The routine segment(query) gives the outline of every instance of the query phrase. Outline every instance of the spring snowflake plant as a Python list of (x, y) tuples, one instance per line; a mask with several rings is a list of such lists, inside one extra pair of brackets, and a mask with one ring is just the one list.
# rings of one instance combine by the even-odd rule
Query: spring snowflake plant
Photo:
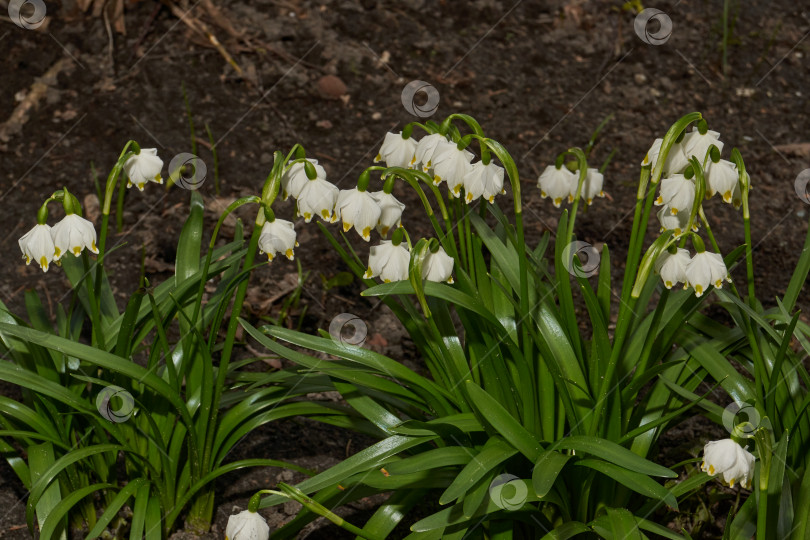
[[(313, 474), (293, 464), (270, 459), (226, 460), (233, 447), (256, 427), (275, 419), (302, 414), (335, 413), (329, 406), (300, 402), (300, 397), (321, 387), (301, 384), (287, 373), (262, 377), (263, 387), (254, 384), (256, 358), (234, 359), (238, 320), (246, 296), (249, 274), (262, 262), (255, 262), (257, 253), (293, 259), (297, 242), (293, 223), (275, 217), (270, 207), (292, 165), (303, 167), (306, 177), (317, 178), (317, 170), (302, 159), (286, 160), (279, 156), (259, 195), (232, 202), (217, 222), (207, 250), (203, 249), (203, 199), (197, 191), (191, 192), (190, 212), (179, 237), (174, 277), (154, 287), (149, 283), (141, 266), (140, 284), (120, 313), (107, 278), (109, 223), (116, 187), (119, 191), (117, 219), (121, 221), (124, 198), (123, 182), (142, 191), (162, 182), (162, 161), (153, 149), (142, 149), (132, 140), (123, 149), (101, 193), (102, 219), (99, 236), (91, 222), (82, 217), (80, 202), (65, 188), (50, 195), (38, 212), (36, 225), (18, 241), (25, 261), (47, 271), (57, 263), (73, 286), (63, 296), (71, 301), (56, 304), (56, 321), (51, 321), (36, 292), (26, 291), (27, 323), (0, 303), (0, 378), (22, 388), (22, 403), (0, 395), (0, 452), (29, 492), (25, 511), (31, 532), (38, 526), (41, 538), (66, 538), (73, 530), (88, 538), (106, 535), (153, 540), (165, 539), (180, 527), (198, 534), (209, 530), (215, 506), (214, 480), (228, 472), (247, 467), (281, 466)], [(219, 227), (233, 210), (248, 203), (258, 205), (256, 224), (247, 243), (239, 221), (232, 241), (218, 246)], [(50, 208), (60, 203), (66, 216), (52, 227), (48, 223)]]
[[(564, 153), (538, 179), (541, 194), (558, 207), (567, 199), (572, 207), (562, 211), (554, 240), (547, 234), (530, 247), (524, 233), (521, 185), (513, 159), (501, 144), (485, 136), (477, 121), (457, 113), (440, 123), (410, 124), (399, 134), (388, 134), (376, 159), (387, 166), (372, 166), (361, 174), (356, 189), (341, 191), (335, 215), (367, 241), (381, 215), (366, 196), (372, 174), (379, 174), (386, 195), (400, 182), (416, 191), (434, 231), (433, 238), (413, 239), (402, 226), (372, 249), (368, 262), (359, 259), (345, 233), (342, 244), (324, 222), (318, 224), (342, 259), (368, 287), (362, 294), (387, 304), (407, 329), (430, 375), (422, 376), (390, 358), (322, 334), (318, 337), (275, 326), (256, 328), (243, 320), (243, 328), (266, 348), (318, 377), (326, 376), (352, 409), (344, 424), (381, 440), (313, 478), (257, 493), (252, 511), (292, 498), (305, 506), (297, 517), (274, 534), (286, 538), (320, 515), (364, 538), (383, 538), (404, 521), (415, 539), (476, 536), (567, 538), (586, 532), (602, 536), (688, 538), (656, 522), (715, 476), (742, 491), (744, 504), (735, 507), (729, 530), (740, 531), (754, 523), (765, 534), (807, 521), (807, 506), (778, 507), (785, 497), (807, 498), (806, 451), (810, 439), (806, 372), (788, 344), (795, 334), (807, 351), (807, 328), (788, 315), (810, 266), (810, 255), (804, 253), (780, 311), (764, 311), (755, 299), (748, 195), (752, 184), (736, 148), (729, 161), (720, 159), (723, 144), (697, 112), (682, 117), (654, 144), (642, 162), (627, 258), (618, 295), (611, 290), (611, 257), (605, 245), (597, 267), (586, 269), (576, 254), (575, 220), (582, 201), (588, 206), (604, 193), (602, 172), (588, 166), (586, 153), (574, 147)], [(787, 429), (774, 453), (776, 429), (757, 425), (753, 439), (740, 436), (706, 445), (702, 471), (690, 461), (670, 469), (655, 463), (657, 440), (667, 429), (702, 407), (710, 418), (723, 422), (718, 406), (693, 393), (704, 380), (722, 386), (736, 403), (752, 402), (763, 418), (781, 415), (779, 429)], [(742, 209), (746, 244), (725, 253), (712, 233), (706, 199), (713, 196)], [(328, 509), (381, 492), (390, 495), (363, 527), (351, 525)], [(712, 291), (736, 323), (729, 329), (699, 313)], [(745, 255), (747, 298), (740, 295), (728, 271)], [(645, 235), (654, 204), (659, 206), (660, 234), (647, 246)], [(416, 521), (409, 512), (427, 499), (442, 508)], [(510, 217), (496, 204), (506, 179), (511, 187)], [(576, 317), (574, 291), (586, 307), (587, 320)], [(301, 351), (301, 347), (330, 356), (324, 362)], [(340, 202), (352, 201), (352, 213), (345, 214)], [(396, 218), (406, 223), (415, 214), (406, 211)], [(732, 359), (752, 375), (738, 373)], [(413, 130), (426, 132), (417, 141)]]

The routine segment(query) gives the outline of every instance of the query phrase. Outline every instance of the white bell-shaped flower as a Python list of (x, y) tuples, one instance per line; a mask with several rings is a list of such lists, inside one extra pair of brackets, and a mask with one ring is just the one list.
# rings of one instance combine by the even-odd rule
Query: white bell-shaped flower
[(49, 268), (50, 262), (54, 259), (55, 249), (50, 226), (46, 224), (37, 224), (28, 232), (18, 240), (18, 242), (27, 266), (33, 261), (40, 265), (41, 269), (46, 273)]
[(495, 195), (504, 193), (504, 169), (496, 165), (492, 162), (488, 164), (478, 161), (472, 165), (462, 180), (463, 185), (465, 192), (465, 200), (468, 204), (483, 196), (487, 200), (493, 204)]
[(450, 144), (445, 136), (438, 133), (434, 133), (423, 137), (417, 144), (416, 150), (411, 165), (414, 169), (420, 167), (423, 172), (427, 172), (431, 169), (433, 164), (432, 159), (438, 149), (444, 145)]
[(292, 222), (280, 219), (277, 219), (271, 222), (265, 222), (261, 231), (258, 242), (258, 246), (261, 253), (266, 253), (269, 261), (272, 261), (277, 253), (282, 253), (290, 260), (294, 260), (294, 248), (299, 245), (296, 239), (296, 232)]
[[(685, 232), (689, 221), (690, 213), (685, 211), (676, 214), (672, 214), (670, 207), (665, 205), (658, 211), (657, 216), (661, 226), (660, 228), (660, 232), (673, 229), (675, 236), (679, 236)], [(696, 218), (691, 229), (697, 233), (698, 227), (698, 221)]]
[[(292, 164), (283, 174), (281, 180), (281, 191), (282, 199), (286, 200), (291, 196), (297, 199), (302, 189), (306, 186), (309, 179), (306, 173), (306, 165), (302, 162), (291, 162)], [(326, 170), (320, 165), (318, 165), (318, 160), (306, 158), (314, 166), (316, 173), (316, 178), (326, 179)]]
[(681, 142), (683, 148), (683, 152), (686, 158), (696, 157), (703, 166), (707, 157), (707, 153), (711, 145), (716, 146), (721, 152), (725, 143), (719, 140), (720, 133), (708, 129), (705, 134), (701, 134), (697, 127), (693, 127), (692, 131), (686, 134)]
[(386, 283), (390, 282), (408, 280), (410, 257), (410, 253), (407, 248), (407, 244), (401, 243), (395, 246), (392, 241), (386, 240), (382, 240), (378, 246), (374, 246), (370, 248), (368, 267), (363, 277), (367, 279), (375, 277), (379, 277)]
[(422, 271), (422, 278), (429, 281), (453, 283), (452, 273), (454, 265), (454, 259), (447, 254), (444, 248), (440, 247), (436, 252), (428, 252), (423, 262)]
[(338, 219), (342, 220), (344, 232), (348, 232), (353, 226), (365, 241), (370, 241), (370, 232), (378, 224), (382, 211), (376, 200), (370, 193), (353, 188), (349, 190), (340, 190), (336, 205), (336, 215)]
[(126, 160), (123, 167), (124, 171), (127, 176), (127, 187), (129, 188), (134, 184), (141, 192), (149, 181), (159, 184), (164, 183), (161, 174), (163, 165), (163, 161), (158, 157), (156, 148), (141, 148), (140, 153), (132, 156)]
[(565, 198), (569, 196), (572, 191), (576, 191), (576, 187), (578, 178), (576, 174), (565, 167), (557, 168), (553, 165), (548, 165), (538, 178), (538, 186), (541, 191), (541, 196), (551, 198), (554, 206), (558, 208)]
[(225, 540), (268, 540), (270, 530), (264, 518), (257, 513), (246, 510), (240, 513), (230, 516), (226, 527), (225, 536)]
[(641, 163), (641, 167), (649, 165), (654, 168), (656, 164), (661, 148), (663, 140), (662, 138), (657, 138), (653, 143), (648, 151), (645, 156)]
[(692, 212), (691, 211), (695, 196), (695, 184), (693, 179), (688, 179), (682, 174), (675, 174), (662, 180), (660, 188), (660, 196), (654, 201), (657, 206), (665, 205), (669, 207), (672, 214), (677, 214), (682, 211), (686, 213)]
[(381, 236), (387, 237), (389, 231), (401, 225), (401, 217), (406, 206), (396, 199), (394, 195), (383, 191), (371, 193), (381, 210), (379, 220), (376, 227)]
[(721, 288), (724, 280), (731, 282), (727, 269), (720, 254), (704, 251), (695, 254), (687, 265), (685, 271), (686, 277), (686, 281), (695, 291), (695, 295), (699, 297), (712, 285), (719, 289)]
[(459, 150), (456, 144), (448, 143), (440, 146), (434, 154), (432, 158), (432, 166), (434, 173), (434, 184), (438, 186), (443, 180), (447, 182), (448, 190), (451, 195), (456, 197), (460, 196), (460, 191), (463, 185), (463, 179), (471, 167), (470, 162), (473, 158), (473, 154), (466, 150)]
[(732, 439), (723, 439), (716, 441), (710, 441), (704, 447), (704, 453), (701, 470), (711, 476), (722, 475), (724, 481), (732, 488), (737, 482), (745, 488), (750, 489), (754, 473), (755, 457), (749, 452)]
[(98, 254), (98, 250), (96, 246), (97, 235), (92, 223), (74, 213), (67, 215), (50, 230), (54, 245), (54, 261), (59, 261), (65, 253), (69, 252), (76, 256), (80, 255), (83, 249), (87, 249), (93, 253)]
[(732, 203), (735, 189), (738, 189), (738, 172), (736, 166), (733, 162), (722, 159), (715, 163), (710, 160), (705, 170), (706, 186), (706, 192), (709, 197), (719, 193), (725, 203)]
[[(662, 176), (665, 177), (671, 174), (682, 173), (689, 164), (687, 159), (683, 151), (683, 146), (679, 143), (674, 143), (670, 150), (662, 170)], [(653, 143), (641, 163), (642, 166), (649, 165), (654, 168), (660, 155), (663, 139), (657, 138)]]
[(671, 289), (675, 285), (686, 282), (686, 275), (685, 270), (691, 259), (689, 251), (685, 249), (679, 248), (675, 254), (665, 251), (659, 256), (655, 263), (655, 270), (660, 276), (667, 289)]
[(393, 133), (389, 132), (385, 136), (379, 152), (373, 162), (385, 161), (387, 167), (400, 167), (407, 168), (412, 164), (417, 147), (417, 141), (411, 137), (404, 139), (401, 133)]
[(297, 216), (303, 216), (307, 223), (311, 222), (312, 217), (316, 215), (320, 217), (323, 221), (332, 223), (336, 221), (334, 210), (339, 193), (339, 189), (335, 186), (323, 178), (317, 177), (316, 179), (308, 180), (303, 186), (297, 196)]
[[(595, 197), (604, 197), (605, 195), (602, 189), (604, 177), (596, 168), (588, 168), (583, 182), (581, 194), (587, 205), (591, 205)], [(569, 202), (573, 202), (578, 185), (578, 173), (574, 173), (574, 181), (569, 192)]]

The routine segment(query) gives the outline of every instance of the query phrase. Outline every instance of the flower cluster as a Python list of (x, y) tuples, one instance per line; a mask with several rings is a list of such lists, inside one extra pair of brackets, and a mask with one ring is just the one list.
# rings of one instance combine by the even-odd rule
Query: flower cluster
[(403, 138), (402, 134), (388, 133), (374, 162), (384, 161), (388, 167), (399, 167), (417, 169), (432, 176), (434, 185), (438, 186), (444, 181), (447, 185), (449, 194), (454, 197), (461, 197), (461, 190), (464, 189), (464, 201), (469, 204), (481, 198), (493, 203), (496, 195), (504, 193), (504, 169), (486, 159), (472, 163), (473, 154), (441, 134), (433, 133), (426, 136), (417, 142), (411, 137)]
[(543, 198), (550, 198), (554, 206), (558, 208), (566, 197), (570, 203), (579, 195), (585, 200), (587, 205), (591, 205), (595, 197), (604, 197), (603, 184), (604, 179), (603, 174), (594, 168), (587, 168), (581, 189), (578, 194), (579, 180), (579, 174), (561, 165), (548, 165), (538, 178), (538, 184)]
[[(726, 202), (738, 208), (741, 203), (741, 181), (749, 181), (747, 176), (743, 179), (734, 163), (720, 158), (724, 144), (719, 138), (720, 134), (707, 128), (705, 121), (701, 120), (698, 125), (671, 146), (661, 167), (662, 175), (658, 197), (654, 201), (656, 206), (661, 207), (657, 214), (661, 232), (673, 230), (675, 239), (686, 233), (691, 233), (697, 252), (693, 257), (688, 250), (673, 245), (656, 260), (655, 269), (668, 289), (679, 283), (683, 283), (685, 288), (693, 288), (696, 296), (700, 296), (711, 286), (721, 288), (724, 281), (732, 282), (720, 253), (705, 252), (702, 240), (695, 234), (698, 230), (698, 217), (692, 213), (698, 194), (695, 171), (691, 168), (690, 159), (695, 158), (700, 163), (705, 183), (705, 195), (707, 199), (717, 194)], [(642, 167), (655, 167), (661, 155), (663, 139), (656, 139), (641, 162)]]
[(78, 257), (85, 248), (98, 255), (96, 232), (91, 222), (74, 213), (74, 208), (78, 206), (78, 201), (65, 190), (65, 206), (66, 214), (64, 218), (52, 227), (46, 223), (48, 215), (47, 207), (43, 206), (39, 213), (38, 222), (32, 229), (17, 241), (27, 265), (34, 261), (39, 264), (44, 273), (48, 271), (51, 262), (58, 264), (66, 252)]

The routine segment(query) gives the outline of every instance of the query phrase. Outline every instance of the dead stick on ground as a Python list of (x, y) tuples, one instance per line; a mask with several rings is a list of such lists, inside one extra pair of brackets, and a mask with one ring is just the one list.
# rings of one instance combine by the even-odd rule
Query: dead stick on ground
[(221, 44), (214, 34), (208, 29), (207, 25), (198, 18), (192, 17), (189, 10), (185, 12), (173, 2), (169, 0), (162, 1), (171, 9), (172, 13), (191, 29), (207, 38), (212, 45), (234, 69), (238, 75), (242, 76), (242, 69), (228, 52)]

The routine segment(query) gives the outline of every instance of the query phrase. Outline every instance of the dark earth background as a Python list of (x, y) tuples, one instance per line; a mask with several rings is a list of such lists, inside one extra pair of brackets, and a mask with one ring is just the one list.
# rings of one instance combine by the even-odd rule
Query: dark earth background
[[(567, 147), (585, 145), (598, 123), (614, 113), (592, 155), (596, 167), (617, 150), (604, 175), (607, 196), (577, 218), (577, 237), (594, 245), (608, 244), (618, 282), (629, 236), (639, 164), (651, 142), (684, 113), (700, 110), (726, 144), (725, 158), (734, 145), (741, 150), (752, 180), (751, 212), (758, 296), (768, 306), (785, 290), (807, 231), (808, 207), (795, 193), (794, 180), (810, 163), (810, 4), (792, 1), (731, 1), (728, 70), (722, 74), (722, 1), (645, 2), (665, 12), (673, 22), (672, 38), (661, 46), (648, 45), (633, 32), (634, 14), (617, 1), (524, 1), (264, 0), (184, 3), (120, 0), (88, 7), (90, 0), (47, 1), (48, 19), (38, 30), (26, 30), (0, 19), (0, 228), (0, 299), (16, 313), (24, 313), (24, 290), (35, 288), (51, 311), (69, 290), (63, 272), (54, 266), (48, 274), (21, 262), (17, 239), (35, 224), (37, 208), (50, 193), (66, 184), (85, 203), (87, 216), (94, 218), (92, 162), (102, 182), (128, 138), (157, 149), (167, 166), (174, 154), (192, 151), (182, 88), (185, 84), (198, 138), (196, 151), (209, 168), (202, 192), (210, 209), (209, 232), (217, 212), (236, 197), (257, 193), (270, 170), (273, 152), (300, 142), (326, 168), (330, 180), (346, 190), (375, 156), (385, 133), (416, 119), (401, 105), (401, 91), (412, 79), (430, 82), (441, 96), (436, 121), (453, 112), (469, 113), (512, 153), (521, 174), (529, 243), (533, 246), (545, 230), (555, 231), (559, 213), (535, 188), (538, 173)], [(147, 273), (154, 284), (172, 276), (175, 245), (186, 213), (189, 192), (150, 184), (145, 192), (128, 192), (123, 233), (111, 236), (109, 245), (123, 245), (108, 260), (114, 288), (122, 303), (135, 288), (142, 245), (147, 255)], [(314, 227), (300, 224), (297, 257), (309, 275), (298, 312), (306, 305), (305, 329), (326, 328), (336, 313), (351, 311), (369, 324), (369, 345), (405, 362), (419, 361), (392, 316), (359, 296), (357, 283), (326, 291), (322, 280), (347, 269)], [(306, 420), (289, 420), (261, 428), (237, 448), (233, 460), (248, 456), (287, 459), (320, 471), (368, 444), (368, 440)], [(276, 316), (285, 297), (295, 288), (296, 265), (281, 259), (254, 274), (247, 308), (253, 317)], [(220, 479), (215, 530), (222, 534), (228, 516), (256, 490), (299, 478), (277, 468), (235, 473)], [(714, 486), (701, 495), (700, 504), (658, 518), (676, 527), (707, 523), (691, 531), (695, 538), (717, 538), (736, 491)], [(30, 538), (25, 525), (25, 491), (6, 464), (0, 466), (0, 538)], [(721, 433), (701, 420), (683, 423), (662, 440), (662, 462), (674, 463), (696, 456), (705, 441)], [(741, 214), (715, 199), (708, 203), (709, 217), (725, 254), (744, 242)], [(412, 236), (429, 233), (416, 196), (399, 186), (395, 194), (410, 207), (404, 218)], [(339, 511), (361, 526), (379, 500), (368, 500)], [(288, 520), (298, 507), (292, 503), (262, 512), (274, 527)], [(219, 154), (220, 198), (214, 192), (214, 162), (203, 124), (209, 124)], [(306, 538), (340, 538), (343, 532), (320, 520)], [(242, 69), (239, 75), (203, 33), (209, 31)], [(276, 205), (279, 217), (292, 218), (290, 202)], [(810, 290), (800, 295), (799, 308), (808, 307)], [(1, 392), (16, 397), (16, 389), (0, 382)], [(124, 6), (124, 20), (116, 18), (115, 8)], [(364, 258), (367, 245), (356, 242)], [(240, 216), (252, 223), (250, 210)]]

